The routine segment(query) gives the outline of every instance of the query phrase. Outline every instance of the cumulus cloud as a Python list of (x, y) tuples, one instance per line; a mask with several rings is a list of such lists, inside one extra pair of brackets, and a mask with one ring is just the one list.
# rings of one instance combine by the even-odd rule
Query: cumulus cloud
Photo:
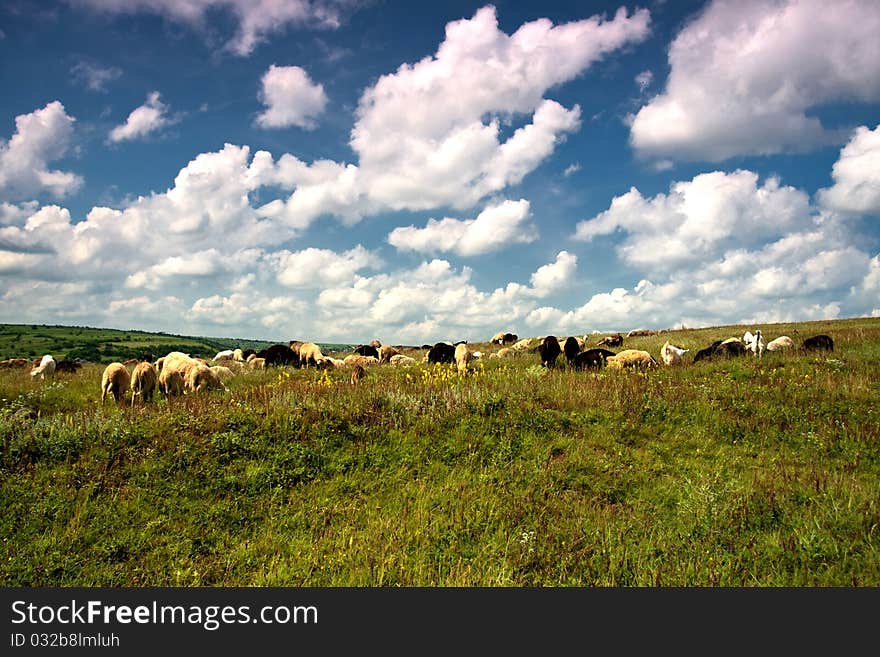
[(538, 235), (536, 226), (525, 223), (530, 217), (530, 204), (526, 199), (515, 201), (508, 200), (486, 207), (475, 219), (465, 220), (446, 218), (441, 220), (429, 219), (424, 229), (413, 226), (395, 228), (388, 236), (388, 242), (400, 250), (427, 253), (453, 252), (463, 256), (474, 256), (502, 249), (511, 244), (533, 242)]
[(160, 101), (159, 91), (152, 91), (147, 97), (145, 103), (131, 112), (127, 118), (126, 122), (112, 129), (109, 134), (110, 141), (115, 142), (128, 141), (144, 137), (159, 130), (173, 122), (167, 115), (168, 106)]
[(74, 80), (83, 84), (90, 90), (98, 92), (107, 92), (106, 85), (111, 81), (118, 78), (122, 75), (122, 70), (114, 66), (107, 67), (93, 62), (82, 60), (73, 65), (70, 70)]
[(260, 99), (267, 108), (257, 116), (256, 121), (259, 126), (265, 128), (280, 128), (296, 126), (306, 129), (314, 129), (317, 125), (314, 119), (323, 112), (327, 102), (327, 98), (322, 85), (313, 83), (305, 70), (297, 66), (277, 66), (273, 64), (262, 77)]
[[(549, 157), (568, 134), (580, 129), (580, 107), (567, 108), (543, 95), (552, 88), (573, 79), (613, 51), (646, 38), (650, 16), (646, 9), (629, 14), (622, 8), (610, 20), (599, 16), (554, 26), (547, 18), (525, 23), (510, 36), (499, 29), (495, 8), (487, 5), (472, 16), (446, 25), (446, 36), (435, 53), (384, 76), (362, 93), (350, 139), (358, 164), (320, 163), (295, 167), (296, 188), (287, 201), (265, 208), (273, 217), (301, 227), (323, 214), (334, 214), (351, 223), (380, 210), (425, 210), (448, 206), (461, 211), (521, 180)], [(502, 127), (515, 120), (525, 122), (503, 141)], [(314, 174), (305, 172), (310, 167), (319, 168)]]
[(340, 25), (344, 3), (331, 0), (105, 0), (67, 0), (71, 5), (86, 7), (96, 11), (116, 14), (140, 12), (158, 14), (169, 20), (183, 22), (197, 28), (204, 29), (208, 14), (220, 10), (228, 11), (234, 16), (238, 27), (236, 34), (226, 43), (226, 49), (239, 56), (249, 56), (257, 46), (274, 34), (281, 33), (290, 26), (301, 26), (313, 28), (335, 28)]
[(73, 173), (48, 169), (48, 163), (64, 156), (71, 144), (75, 119), (67, 114), (63, 105), (58, 101), (52, 101), (42, 108), (27, 114), (18, 115), (15, 120), (16, 131), (8, 141), (0, 140), (0, 191), (8, 200), (29, 198), (44, 193), (60, 198), (77, 191), (84, 181), (81, 177)]
[(873, 131), (863, 126), (858, 127), (850, 140), (841, 151), (839, 158), (833, 166), (832, 173), (834, 184), (831, 188), (820, 190), (818, 196), (822, 205), (828, 209), (843, 212), (871, 214), (880, 214), (880, 124)]
[(579, 222), (574, 236), (576, 240), (590, 241), (597, 237), (622, 231), (625, 237), (616, 247), (619, 257), (627, 264), (649, 271), (667, 271), (716, 257), (728, 250), (756, 245), (811, 225), (809, 196), (803, 192), (781, 184), (778, 179), (772, 177), (759, 184), (757, 173), (738, 169), (730, 174), (719, 171), (696, 175), (691, 181), (673, 182), (669, 194), (659, 194), (648, 200), (635, 188), (613, 199), (609, 208), (591, 219)]
[(378, 268), (383, 264), (380, 258), (360, 245), (340, 254), (328, 249), (308, 248), (298, 252), (283, 250), (272, 254), (271, 259), (277, 264), (277, 280), (284, 286), (294, 288), (322, 288), (341, 285), (351, 282), (356, 272), (366, 268)]
[(875, 102), (880, 99), (880, 41), (880, 6), (872, 0), (842, 0), (831, 7), (819, 0), (780, 0), (768, 3), (762, 0), (714, 0), (675, 37), (668, 51), (670, 70), (664, 91), (654, 97), (631, 118), (631, 143), (641, 157), (718, 161), (739, 155), (801, 151), (844, 140), (840, 131), (825, 127), (809, 110), (828, 102)]
[(848, 227), (844, 219), (811, 204), (808, 195), (771, 177), (760, 183), (754, 172), (739, 170), (731, 173), (713, 172), (696, 176), (690, 181), (673, 182), (668, 193), (646, 198), (635, 188), (613, 199), (608, 209), (577, 225), (576, 239), (591, 241), (616, 232), (615, 251), (621, 262), (638, 272), (640, 279), (632, 288), (620, 287), (594, 293), (572, 310), (546, 306), (533, 309), (524, 320), (533, 332), (581, 333), (596, 328), (603, 330), (626, 330), (641, 326), (657, 328), (686, 325), (692, 327), (739, 323), (801, 321), (869, 314), (876, 304), (878, 257), (872, 258)]

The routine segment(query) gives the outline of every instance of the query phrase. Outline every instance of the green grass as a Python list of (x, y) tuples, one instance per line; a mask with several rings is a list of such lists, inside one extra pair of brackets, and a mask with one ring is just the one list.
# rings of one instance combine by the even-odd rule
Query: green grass
[(879, 586), (880, 571), (880, 318), (760, 326), (767, 340), (784, 333), (799, 340), (822, 331), (835, 338), (834, 354), (767, 353), (765, 357), (690, 364), (693, 353), (716, 338), (741, 335), (746, 326), (688, 330), (626, 340), (625, 348), (646, 348), (656, 356), (665, 339), (690, 349), (685, 366), (642, 373), (543, 371), (536, 353), (479, 361), (472, 374), (461, 379), (450, 366), (372, 367), (364, 380), (352, 387), (347, 371), (276, 369), (233, 378), (229, 392), (155, 403), (141, 410), (100, 403), (100, 364), (40, 385), (22, 372), (0, 371), (0, 487), (4, 512), (0, 518), (0, 577), (5, 586), (238, 586)]

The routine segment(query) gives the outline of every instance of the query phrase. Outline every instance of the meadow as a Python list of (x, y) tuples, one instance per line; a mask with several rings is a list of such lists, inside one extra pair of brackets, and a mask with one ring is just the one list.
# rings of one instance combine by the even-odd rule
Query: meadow
[[(229, 391), (156, 401), (142, 408), (100, 402), (101, 363), (43, 382), (31, 381), (26, 371), (0, 370), (0, 581), (6, 586), (309, 586), (667, 587), (676, 586), (813, 587), (880, 585), (880, 317), (820, 322), (714, 327), (627, 339), (623, 348), (648, 349), (656, 358), (665, 340), (690, 349), (682, 366), (647, 371), (581, 372), (542, 368), (537, 353), (475, 361), (466, 377), (451, 365), (371, 366), (365, 379), (352, 385), (348, 371), (280, 368), (249, 372), (229, 381)], [(836, 344), (832, 353), (777, 353), (693, 364), (694, 353), (714, 340), (739, 335), (761, 327), (766, 339), (831, 334)], [(488, 354), (499, 347), (479, 342), (471, 346)], [(405, 351), (420, 360), (422, 350)]]

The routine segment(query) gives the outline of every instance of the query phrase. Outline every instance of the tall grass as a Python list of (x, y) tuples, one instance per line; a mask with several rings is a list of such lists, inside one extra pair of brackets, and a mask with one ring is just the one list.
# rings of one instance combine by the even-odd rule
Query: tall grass
[[(4, 512), (0, 518), (0, 571), (4, 585), (511, 586), (877, 586), (880, 582), (880, 319), (768, 327), (764, 335), (830, 333), (837, 343), (834, 354), (768, 353), (764, 357), (692, 364), (646, 372), (578, 372), (542, 369), (535, 353), (504, 360), (484, 358), (463, 378), (450, 366), (371, 367), (365, 380), (352, 386), (347, 372), (281, 369), (250, 373), (231, 381), (230, 392), (158, 402), (140, 409), (100, 402), (100, 365), (41, 384), (18, 372), (0, 372), (0, 488)], [(631, 339), (626, 346), (657, 352), (666, 339), (695, 351), (718, 337), (742, 334), (742, 327), (719, 327)]]

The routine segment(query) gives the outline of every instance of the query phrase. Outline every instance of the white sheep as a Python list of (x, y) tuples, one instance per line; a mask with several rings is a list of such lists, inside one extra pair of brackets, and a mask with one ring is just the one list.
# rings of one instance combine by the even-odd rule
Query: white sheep
[(766, 346), (767, 351), (780, 351), (794, 348), (794, 342), (789, 336), (780, 336), (769, 342)]
[(482, 353), (479, 351), (471, 351), (466, 343), (461, 343), (456, 346), (455, 353), (455, 360), (459, 374), (463, 375), (467, 373), (468, 367), (471, 361), (482, 357)]
[(653, 368), (658, 366), (657, 361), (651, 356), (649, 352), (643, 350), (630, 349), (619, 352), (614, 356), (607, 357), (606, 366), (613, 369), (632, 368)]
[(42, 357), (39, 365), (31, 370), (30, 375), (35, 379), (43, 380), (54, 375), (57, 363), (52, 356), (47, 354)]
[(409, 356), (402, 354), (395, 354), (390, 357), (389, 364), (396, 366), (407, 365), (411, 365), (416, 363), (415, 359)]
[(216, 354), (212, 360), (217, 361), (223, 359), (229, 358), (233, 358), (235, 351), (230, 349), (220, 351)]
[(683, 361), (683, 355), (689, 351), (689, 349), (684, 349), (675, 345), (670, 344), (667, 340), (661, 349), (661, 357), (665, 365), (670, 366), (681, 364)]
[(226, 385), (224, 385), (218, 372), (203, 364), (200, 363), (191, 367), (186, 371), (185, 382), (185, 388), (187, 392), (198, 393), (205, 390), (216, 389), (227, 391)]

